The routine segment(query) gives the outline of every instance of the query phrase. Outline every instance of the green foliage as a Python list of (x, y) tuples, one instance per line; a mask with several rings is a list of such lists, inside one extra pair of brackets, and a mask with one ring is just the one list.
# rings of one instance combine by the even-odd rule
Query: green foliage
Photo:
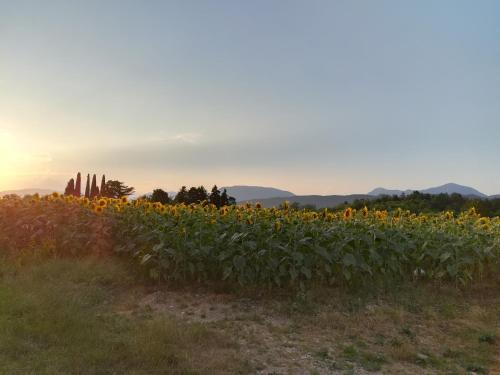
[(73, 178), (71, 178), (68, 182), (64, 192), (64, 195), (68, 195), (67, 196), (71, 195), (75, 195), (75, 183)]
[(81, 195), (81, 173), (79, 172), (78, 171), (75, 186), (75, 191), (74, 195), (78, 197), (82, 196)]
[(192, 187), (188, 190), (184, 185), (177, 194), (174, 201), (178, 204), (191, 204), (210, 203), (214, 205), (218, 208), (225, 206), (232, 205), (236, 203), (235, 198), (228, 196), (226, 189), (225, 188), (221, 193), (215, 184), (211, 191), (210, 196), (207, 192), (204, 186)]
[(105, 175), (102, 175), (101, 183), (100, 188), (100, 195), (104, 197), (107, 197), (108, 195), (106, 189), (106, 182)]
[(85, 254), (91, 251), (109, 252), (113, 250), (134, 259), (151, 277), (180, 281), (222, 281), (249, 286), (261, 285), (304, 289), (314, 284), (339, 285), (354, 287), (418, 280), (449, 281), (466, 284), (499, 271), (500, 247), (500, 218), (482, 218), (472, 210), (455, 217), (449, 212), (436, 215), (415, 215), (399, 210), (392, 213), (346, 210), (343, 214), (321, 213), (283, 209), (263, 209), (257, 206), (225, 206), (219, 209), (214, 205), (167, 205), (137, 201), (132, 204), (122, 200), (104, 199), (89, 204), (83, 199), (50, 197), (41, 200), (10, 198), (0, 200), (0, 248), (10, 252), (41, 251), (36, 249), (44, 249), (55, 254)]
[[(460, 212), (465, 211), (473, 207), (483, 216), (493, 217), (500, 216), (500, 198), (490, 199), (483, 199), (463, 196), (457, 193), (449, 194), (424, 194), (416, 191), (411, 194), (398, 196), (384, 196), (370, 200), (355, 200), (350, 206), (356, 209), (360, 209), (366, 206), (371, 209), (378, 210), (387, 210), (391, 211), (399, 208), (410, 211), (414, 213), (435, 213), (445, 211), (451, 211), (457, 214)], [(335, 208), (339, 209), (345, 208), (350, 204), (346, 203)]]
[(96, 175), (94, 174), (92, 178), (92, 181), (90, 191), (90, 197), (91, 199), (96, 197), (99, 196), (99, 189), (97, 186), (96, 179)]
[(88, 173), (86, 182), (85, 195), (84, 193), (85, 198), (89, 199), (90, 197), (90, 176)]
[(188, 201), (188, 194), (186, 186), (182, 186), (178, 193), (176, 194), (174, 202), (179, 204), (182, 203), (187, 203)]
[(171, 203), (171, 200), (168, 194), (168, 193), (161, 189), (155, 189), (152, 194), (150, 198), (150, 201), (153, 202), (157, 202), (163, 204), (167, 204)]
[(496, 343), (496, 335), (493, 333), (484, 333), (486, 334), (482, 334), (479, 338), (479, 341), (483, 343), (487, 343), (493, 345)]
[(215, 184), (211, 191), (209, 198), (209, 202), (219, 208), (222, 206), (221, 193)]
[(106, 182), (105, 189), (106, 194), (105, 196), (109, 198), (119, 198), (128, 196), (133, 194), (134, 192), (134, 188), (132, 187), (126, 186), (123, 182), (115, 180), (110, 180)]
[[(19, 266), (12, 262), (0, 263), (0, 374), (62, 375), (67, 374), (92, 375), (97, 374), (176, 375), (199, 374), (242, 373), (247, 367), (230, 349), (232, 344), (230, 340), (200, 324), (182, 322), (173, 318), (149, 314), (143, 309), (136, 308), (133, 314), (123, 314), (123, 302), (138, 295), (129, 269), (116, 260), (92, 259), (82, 260), (55, 259)], [(216, 362), (209, 357), (218, 356)]]
[(208, 194), (206, 190), (203, 186), (198, 186), (200, 187), (191, 187), (188, 191), (187, 197), (188, 201), (183, 203), (190, 204), (199, 204), (199, 203), (208, 201)]
[(357, 217), (349, 220), (322, 218), (315, 213), (309, 213), (236, 207), (226, 207), (219, 210), (213, 206), (174, 206), (162, 214), (148, 208), (134, 207), (126, 208), (118, 215), (115, 236), (116, 250), (133, 256), (156, 277), (175, 280), (223, 280), (244, 285), (292, 286), (302, 288), (315, 283), (358, 286), (376, 283), (388, 283), (406, 280), (450, 280), (464, 284), (498, 270), (500, 243), (498, 219), (489, 230), (479, 226), (477, 217), (464, 215), (462, 223), (440, 217), (424, 217), (419, 219), (406, 217), (389, 217), (383, 220)]

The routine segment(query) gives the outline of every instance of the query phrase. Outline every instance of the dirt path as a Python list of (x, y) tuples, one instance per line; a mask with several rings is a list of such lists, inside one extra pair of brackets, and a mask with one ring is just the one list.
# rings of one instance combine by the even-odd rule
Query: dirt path
[(340, 369), (334, 368), (335, 364), (315, 357), (311, 350), (311, 343), (305, 341), (294, 329), (289, 320), (272, 313), (267, 309), (248, 299), (237, 299), (227, 295), (182, 293), (167, 291), (150, 293), (138, 303), (145, 308), (157, 312), (170, 314), (186, 321), (202, 323), (221, 331), (235, 339), (247, 359), (248, 358), (258, 374), (316, 374), (320, 375), (341, 373)]
[[(462, 373), (470, 366), (480, 366), (487, 369), (487, 357), (477, 357), (482, 349), (478, 349), (478, 338), (482, 332), (491, 332), (491, 321), (497, 310), (485, 310), (484, 305), (471, 300), (469, 307), (463, 308), (461, 300), (437, 301), (429, 296), (417, 301), (411, 297), (406, 301), (374, 300), (369, 303), (355, 300), (352, 296), (343, 297), (329, 294), (312, 308), (306, 306), (295, 306), (295, 302), (289, 299), (271, 298), (255, 300), (230, 295), (204, 291), (182, 290), (171, 290), (162, 288), (139, 293), (135, 298), (132, 305), (124, 309), (122, 313), (166, 314), (187, 322), (201, 324), (228, 337), (256, 374), (266, 375), (305, 374), (323, 375), (330, 374), (439, 374), (444, 371)], [(495, 367), (489, 369), (491, 374), (500, 375), (500, 358)], [(474, 336), (470, 336), (471, 329), (475, 331)]]

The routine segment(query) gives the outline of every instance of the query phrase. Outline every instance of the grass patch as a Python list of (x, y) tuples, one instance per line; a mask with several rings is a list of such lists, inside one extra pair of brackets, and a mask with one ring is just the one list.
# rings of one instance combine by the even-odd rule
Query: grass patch
[(154, 314), (122, 314), (117, 311), (120, 301), (134, 295), (134, 280), (123, 265), (116, 259), (106, 260), (64, 260), (58, 259), (20, 267), (6, 262), (0, 263), (0, 361), (3, 373), (10, 374), (167, 374), (221, 374), (246, 373), (250, 370), (238, 357), (236, 347), (230, 340), (200, 324), (190, 324)]
[(344, 291), (336, 289), (317, 289), (309, 292), (308, 296), (298, 302), (294, 300), (276, 305), (276, 311), (288, 317), (293, 324), (297, 335), (308, 338), (312, 345), (323, 340), (332, 343), (328, 352), (316, 345), (310, 350), (318, 360), (329, 363), (334, 361), (344, 370), (350, 365), (369, 371), (380, 371), (384, 373), (400, 373), (402, 368), (409, 373), (466, 373), (474, 370), (479, 373), (490, 371), (499, 352), (498, 339), (500, 331), (500, 296), (495, 278), (477, 286), (461, 289), (453, 285), (411, 284), (401, 284), (384, 290)]

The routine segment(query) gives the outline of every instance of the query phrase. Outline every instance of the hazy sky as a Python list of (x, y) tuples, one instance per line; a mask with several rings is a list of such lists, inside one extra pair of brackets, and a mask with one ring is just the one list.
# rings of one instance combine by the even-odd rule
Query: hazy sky
[(105, 174), (135, 186), (140, 193), (158, 187), (174, 191), (181, 185), (221, 185), (250, 184), (279, 187), (298, 193), (362, 193), (380, 185), (389, 188), (422, 188), (449, 182), (468, 184), (488, 194), (500, 193), (500, 1), (415, 0), (411, 1), (310, 1), (233, 1), (87, 1), (44, 1), (0, 0), (0, 190), (25, 187), (45, 187), (63, 189), (66, 181), (78, 171)]

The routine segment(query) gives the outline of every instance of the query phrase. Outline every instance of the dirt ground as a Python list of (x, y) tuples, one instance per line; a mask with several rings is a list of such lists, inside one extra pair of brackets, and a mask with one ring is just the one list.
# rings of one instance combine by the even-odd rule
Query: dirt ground
[(429, 374), (452, 373), (464, 374), (487, 373), (498, 374), (500, 367), (500, 355), (495, 362), (491, 360), (499, 343), (482, 344), (478, 338), (487, 333), (496, 338), (500, 332), (500, 299), (488, 295), (487, 300), (472, 298), (462, 303), (459, 295), (437, 300), (438, 295), (409, 296), (403, 301), (393, 301), (379, 298), (347, 302), (339, 295), (321, 296), (321, 303), (312, 303), (286, 298), (243, 298), (230, 294), (162, 288), (149, 291), (122, 311), (127, 314), (167, 314), (181, 320), (205, 325), (230, 337), (256, 374), (276, 375), (281, 374)]

